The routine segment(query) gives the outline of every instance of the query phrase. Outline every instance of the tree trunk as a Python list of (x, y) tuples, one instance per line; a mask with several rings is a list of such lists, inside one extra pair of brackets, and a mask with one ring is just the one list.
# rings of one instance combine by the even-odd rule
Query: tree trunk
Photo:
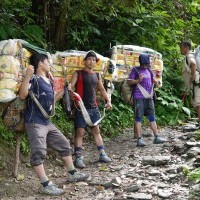
[(65, 50), (66, 48), (66, 42), (67, 44), (66, 37), (67, 20), (67, 14), (69, 11), (70, 2), (72, 2), (69, 0), (63, 0), (60, 5), (59, 12), (59, 20), (58, 20), (56, 29), (54, 43), (55, 41), (55, 48), (61, 50)]

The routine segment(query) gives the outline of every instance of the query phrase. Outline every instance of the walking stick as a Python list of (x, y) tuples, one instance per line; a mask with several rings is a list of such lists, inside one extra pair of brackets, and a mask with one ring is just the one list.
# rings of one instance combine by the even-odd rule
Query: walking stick
[(15, 155), (14, 166), (14, 170), (13, 174), (16, 179), (18, 172), (18, 167), (20, 162), (19, 158), (20, 154), (20, 145), (22, 137), (22, 133), (21, 132), (17, 132), (16, 135), (16, 140)]

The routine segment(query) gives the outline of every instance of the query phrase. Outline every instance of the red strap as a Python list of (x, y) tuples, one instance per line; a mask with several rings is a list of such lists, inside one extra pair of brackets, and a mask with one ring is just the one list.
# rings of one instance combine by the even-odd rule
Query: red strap
[(83, 98), (83, 82), (82, 71), (81, 70), (77, 70), (78, 77), (77, 81), (76, 92), (81, 96), (79, 97)]

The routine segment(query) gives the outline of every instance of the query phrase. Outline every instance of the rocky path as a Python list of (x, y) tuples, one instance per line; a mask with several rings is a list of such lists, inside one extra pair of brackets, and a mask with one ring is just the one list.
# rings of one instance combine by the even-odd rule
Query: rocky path
[(13, 179), (10, 175), (10, 171), (6, 169), (0, 173), (0, 200), (16, 199), (19, 200), (46, 200), (50, 199), (65, 200), (76, 200), (80, 199), (85, 200), (121, 200), (126, 199), (149, 200), (155, 200), (166, 199), (177, 200), (198, 199), (191, 196), (191, 188), (199, 188), (198, 184), (195, 185), (188, 182), (183, 174), (183, 165), (192, 168), (197, 160), (200, 149), (200, 143), (195, 141), (194, 136), (194, 132), (184, 133), (178, 130), (168, 128), (160, 129), (161, 136), (165, 137), (168, 141), (168, 143), (156, 145), (152, 143), (153, 138), (148, 128), (143, 131), (145, 136), (146, 146), (142, 148), (136, 147), (136, 140), (134, 140), (132, 130), (128, 129), (124, 131), (124, 133), (113, 140), (106, 143), (107, 151), (114, 161), (109, 164), (103, 164), (97, 162), (98, 157), (95, 146), (92, 142), (85, 143), (85, 160), (88, 167), (82, 170), (82, 171), (91, 173), (91, 179), (87, 182), (81, 182), (73, 184), (64, 183), (67, 177), (66, 169), (59, 158), (55, 153), (50, 152), (45, 166), (49, 177), (55, 183), (66, 190), (66, 193), (60, 197), (51, 197), (38, 194), (39, 183), (28, 162), (28, 158), (23, 158), (19, 171), (19, 180)]

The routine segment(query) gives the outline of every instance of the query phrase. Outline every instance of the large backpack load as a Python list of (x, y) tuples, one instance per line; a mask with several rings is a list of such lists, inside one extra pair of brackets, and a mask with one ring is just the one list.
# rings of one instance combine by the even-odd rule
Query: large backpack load
[(48, 53), (41, 49), (23, 40), (17, 39), (12, 39), (8, 40), (5, 40), (0, 42), (0, 102), (5, 103), (13, 100), (16, 96), (26, 71), (26, 69), (29, 65), (29, 59), (33, 52), (43, 53), (47, 55)]
[[(68, 91), (67, 85), (71, 80), (72, 75), (76, 70), (80, 70), (84, 68), (84, 59), (86, 55), (88, 52), (85, 51), (69, 50), (68, 51), (58, 52), (52, 55), (53, 64), (51, 68), (52, 75), (54, 76), (54, 90), (58, 92), (63, 89), (64, 89), (64, 99), (63, 97), (64, 102), (64, 106), (65, 110), (70, 118), (73, 117), (73, 110), (71, 107), (72, 103), (70, 100), (70, 95)], [(109, 96), (110, 100), (113, 90), (110, 89), (111, 84), (112, 86), (112, 81), (117, 78), (115, 67), (116, 67), (111, 61), (110, 59), (101, 55), (97, 53), (96, 54), (99, 60), (94, 68), (95, 72), (99, 73), (106, 85), (108, 85), (107, 92)]]
[(195, 47), (194, 54), (197, 66), (197, 69), (200, 73), (200, 44), (196, 49)]
[[(64, 88), (64, 86), (65, 82), (69, 82), (71, 79), (72, 75), (76, 70), (80, 70), (84, 68), (84, 61), (83, 63), (84, 58), (87, 53), (88, 52), (83, 51), (71, 50), (67, 50), (69, 51), (57, 52), (52, 55), (53, 64), (51, 68), (52, 76), (53, 74), (54, 78), (55, 91), (59, 91)], [(108, 68), (110, 63), (110, 59), (101, 55), (96, 53), (99, 60), (96, 65), (94, 69), (94, 71), (99, 72), (101, 75), (103, 79), (108, 79), (108, 80), (112, 78), (112, 76), (107, 76), (108, 73), (109, 75)]]
[(186, 57), (185, 61), (187, 70), (184, 70), (182, 75), (183, 77), (184, 82), (187, 90), (191, 88), (191, 82), (190, 78), (191, 80), (190, 74), (188, 70), (189, 70), (189, 64), (188, 59), (190, 58), (194, 58), (196, 62), (196, 67), (195, 80), (193, 84), (198, 85), (200, 86), (200, 46), (199, 46), (195, 48), (193, 52), (189, 52), (186, 56)]
[(23, 123), (22, 121), (23, 117), (23, 113), (25, 102), (19, 99), (18, 95), (18, 91), (26, 71), (26, 69), (29, 65), (29, 59), (32, 53), (36, 52), (45, 54), (51, 56), (46, 51), (28, 43), (26, 41), (19, 39), (11, 39), (5, 40), (0, 42), (0, 116), (2, 117), (5, 124), (8, 128), (14, 130), (19, 131), (23, 130)]
[(16, 93), (18, 89), (18, 82), (20, 78), (20, 64), (19, 53), (21, 48), (20, 45), (17, 40), (6, 40), (1, 42), (0, 43), (0, 102), (6, 103), (12, 100), (16, 97)]
[(126, 79), (127, 79), (129, 75), (132, 68), (140, 65), (139, 62), (139, 56), (141, 53), (150, 55), (151, 65), (151, 69), (153, 73), (153, 75), (155, 79), (158, 83), (158, 87), (162, 87), (162, 77), (163, 67), (162, 54), (154, 50), (149, 48), (132, 45), (117, 45), (112, 48), (112, 52), (111, 59), (115, 61), (116, 63), (117, 72), (118, 76), (118, 82), (122, 82), (120, 91), (122, 99), (127, 103), (131, 105), (133, 104), (133, 102), (131, 98), (132, 91), (132, 87), (129, 86)]
[(139, 66), (139, 56), (141, 53), (150, 55), (151, 63), (151, 69), (154, 74), (154, 76), (159, 83), (159, 87), (163, 86), (162, 85), (162, 75), (163, 67), (162, 54), (159, 53), (154, 50), (149, 48), (132, 45), (117, 45), (112, 48), (112, 52), (111, 59), (116, 61), (116, 66), (118, 70), (118, 79), (119, 81), (128, 78), (128, 76), (132, 67)]

